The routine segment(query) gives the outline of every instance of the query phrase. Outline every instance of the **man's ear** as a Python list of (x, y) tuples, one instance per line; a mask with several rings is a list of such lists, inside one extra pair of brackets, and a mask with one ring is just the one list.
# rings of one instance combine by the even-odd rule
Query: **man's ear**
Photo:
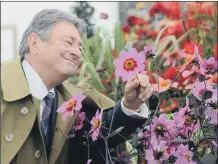
[(31, 54), (36, 55), (38, 54), (39, 50), (39, 46), (41, 42), (41, 38), (35, 33), (33, 33), (29, 35), (28, 40), (28, 46)]

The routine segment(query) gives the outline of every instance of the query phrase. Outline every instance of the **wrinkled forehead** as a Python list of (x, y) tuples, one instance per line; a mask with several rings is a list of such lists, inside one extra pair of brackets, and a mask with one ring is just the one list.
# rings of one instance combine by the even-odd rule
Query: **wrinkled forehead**
[(68, 38), (73, 40), (77, 42), (78, 42), (78, 44), (82, 45), (82, 40), (79, 32), (75, 25), (74, 25), (71, 23), (67, 21), (60, 21), (56, 23), (52, 28), (50, 32), (51, 39), (52, 38), (61, 39), (65, 38), (69, 37)]

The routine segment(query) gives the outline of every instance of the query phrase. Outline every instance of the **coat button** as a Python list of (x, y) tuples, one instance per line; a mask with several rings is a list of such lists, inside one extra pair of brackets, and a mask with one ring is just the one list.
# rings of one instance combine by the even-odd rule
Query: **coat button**
[(35, 153), (35, 158), (39, 158), (41, 155), (41, 151), (39, 150), (38, 149)]
[(21, 114), (24, 115), (24, 116), (28, 114), (28, 108), (24, 107), (22, 108), (21, 109)]
[(13, 134), (11, 133), (9, 133), (5, 135), (5, 140), (9, 142), (11, 142), (13, 139)]

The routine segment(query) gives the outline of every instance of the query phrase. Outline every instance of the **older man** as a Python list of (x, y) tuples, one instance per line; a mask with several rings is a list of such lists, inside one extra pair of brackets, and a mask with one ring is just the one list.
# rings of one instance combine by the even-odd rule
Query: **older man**
[[(118, 101), (116, 104), (111, 100), (98, 92), (87, 84), (75, 86), (66, 81), (73, 74), (80, 64), (82, 56), (81, 52), (82, 46), (82, 42), (81, 38), (84, 34), (85, 30), (85, 23), (75, 15), (69, 14), (56, 9), (47, 9), (39, 12), (33, 19), (24, 33), (20, 44), (19, 51), (20, 58), (13, 61), (2, 66), (1, 71), (2, 76), (1, 81), (2, 96), (1, 97), (1, 119), (2, 123), (1, 130), (1, 164), (13, 163), (18, 164), (67, 164), (86, 163), (88, 158), (93, 160), (93, 163), (105, 163), (104, 157), (105, 143), (100, 136), (97, 141), (89, 144), (85, 137), (83, 137), (84, 133), (89, 131), (91, 127), (90, 123), (86, 120), (84, 123), (83, 128), (76, 132), (74, 138), (67, 138), (71, 133), (71, 128), (75, 121), (77, 114), (64, 120), (62, 118), (62, 113), (57, 113), (56, 110), (63, 102), (69, 100), (72, 96), (81, 91), (88, 97), (83, 101), (82, 111), (86, 112), (86, 118), (91, 120), (97, 109), (104, 110), (103, 122), (106, 129), (110, 127), (113, 110), (114, 115), (112, 131), (122, 126), (124, 127), (120, 133), (109, 139), (107, 147), (111, 148), (124, 141), (122, 136), (127, 137), (139, 126), (143, 124), (148, 115), (148, 110), (144, 102), (151, 96), (152, 90), (147, 76), (141, 75), (127, 82), (122, 100)], [(140, 86), (140, 93), (136, 92)], [(103, 135), (108, 132), (102, 131)], [(90, 148), (88, 153), (87, 144)], [(47, 114), (47, 119), (43, 118)], [(47, 126), (42, 126), (46, 123)]]

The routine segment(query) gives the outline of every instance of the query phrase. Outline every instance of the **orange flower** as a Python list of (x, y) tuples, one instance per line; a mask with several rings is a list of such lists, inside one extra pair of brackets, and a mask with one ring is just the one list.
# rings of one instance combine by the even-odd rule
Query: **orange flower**
[[(170, 85), (173, 88), (177, 88), (178, 87), (178, 83), (176, 82), (172, 83), (172, 81), (168, 79), (164, 79), (160, 77), (158, 77), (159, 87), (158, 84), (152, 84), (152, 88), (156, 91), (160, 93), (165, 91), (169, 89)], [(171, 83), (172, 85), (172, 86), (171, 85)]]
[(178, 103), (178, 102), (179, 101), (170, 99), (168, 100), (163, 100), (160, 106), (160, 111), (165, 112), (171, 112), (177, 107)]
[(200, 43), (194, 42), (190, 42), (192, 43), (188, 43), (184, 45), (184, 49), (183, 49), (186, 54), (194, 54), (194, 46), (196, 45), (198, 48), (200, 55), (203, 56), (203, 50), (202, 50), (200, 45), (198, 44)]
[(166, 71), (164, 71), (163, 76), (164, 79), (168, 79), (173, 80), (176, 78), (177, 74), (177, 69), (174, 67), (168, 67)]

